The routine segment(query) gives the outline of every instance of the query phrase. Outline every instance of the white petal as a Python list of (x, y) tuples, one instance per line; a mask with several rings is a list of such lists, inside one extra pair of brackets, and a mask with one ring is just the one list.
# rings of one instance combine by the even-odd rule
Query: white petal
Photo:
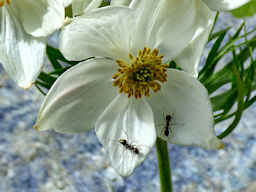
[(121, 58), (123, 57), (128, 58), (129, 48), (129, 30), (132, 26), (130, 22), (133, 22), (133, 20), (122, 19), (132, 14), (129, 8), (121, 7), (106, 7), (108, 8), (103, 8), (92, 11), (82, 17), (74, 18), (73, 22), (64, 28), (61, 34), (60, 39), (60, 49), (66, 58), (70, 60), (82, 60), (94, 56), (98, 56), (114, 58)]
[(16, 12), (18, 16), (21, 20), (23, 24), (25, 31), (30, 34), (37, 37), (43, 36), (47, 36), (52, 33), (63, 25), (64, 21), (64, 13), (65, 15), (64, 5), (63, 1), (59, 0), (38, 0), (34, 1), (30, 0), (11, 0), (11, 4), (10, 4), (15, 11), (16, 9)]
[(75, 1), (73, 0), (63, 0), (64, 6), (67, 7), (70, 5), (71, 5), (72, 1)]
[(111, 4), (109, 5), (114, 6), (128, 6), (130, 4), (131, 0), (111, 0)]
[[(170, 142), (171, 143), (185, 145), (194, 145), (203, 147), (207, 149), (218, 149), (223, 147), (223, 144), (215, 135), (213, 127), (213, 118), (211, 106), (207, 91), (199, 81), (184, 72), (175, 70), (168, 70), (168, 82), (164, 84), (160, 91), (154, 94), (148, 99), (153, 111), (158, 132), (158, 136)], [(172, 118), (169, 127), (169, 134), (165, 135), (166, 119), (166, 115), (171, 115)]]
[[(118, 95), (112, 102), (105, 110), (101, 115), (97, 121), (95, 126), (96, 128), (96, 133), (106, 152), (111, 164), (120, 175), (125, 176), (129, 176), (133, 171), (145, 158), (154, 144), (156, 139), (156, 135), (155, 130), (152, 110), (151, 109), (147, 102), (142, 99), (134, 100), (136, 99), (128, 99), (126, 95)], [(139, 154), (135, 153), (120, 143), (120, 139), (126, 140), (128, 144), (134, 146), (139, 150)]]
[(178, 55), (187, 45), (191, 40), (197, 38), (211, 23), (212, 13), (206, 5), (200, 0), (157, 0), (141, 0), (136, 3), (132, 1), (131, 8), (137, 9), (136, 13), (137, 17), (136, 27), (137, 31), (135, 32), (136, 36), (134, 41), (135, 43), (135, 47), (141, 47), (146, 45), (151, 48), (158, 48), (161, 54), (163, 54), (168, 60)]
[(79, 15), (87, 12), (93, 9), (97, 8), (101, 5), (102, 1), (103, 0), (73, 0), (72, 6), (73, 14), (74, 16)]
[(14, 16), (10, 10), (4, 7), (5, 8), (0, 9), (0, 56), (0, 60), (4, 68), (12, 79), (21, 87), (26, 88), (30, 87), (37, 77), (40, 71), (44, 61), (45, 51), (45, 39), (33, 37), (25, 32), (21, 24), (18, 19)]
[(200, 35), (198, 36), (189, 43), (188, 45), (174, 60), (184, 71), (189, 72), (192, 76), (197, 77), (198, 75), (198, 68), (201, 57), (203, 53), (204, 48), (208, 40), (209, 35), (212, 28), (213, 23), (215, 15), (212, 15), (212, 24), (208, 26), (206, 30)]
[(116, 69), (116, 65), (112, 60), (106, 59), (93, 59), (82, 62), (73, 67), (60, 76), (48, 93), (40, 109), (37, 122), (35, 128), (39, 130), (55, 129), (57, 132), (70, 133), (82, 132), (93, 128), (96, 120), (101, 113), (105, 108), (113, 99), (118, 92), (118, 90), (112, 86), (112, 76)]
[(225, 11), (234, 9), (239, 7), (249, 2), (251, 0), (203, 0), (209, 7), (210, 8), (213, 10)]

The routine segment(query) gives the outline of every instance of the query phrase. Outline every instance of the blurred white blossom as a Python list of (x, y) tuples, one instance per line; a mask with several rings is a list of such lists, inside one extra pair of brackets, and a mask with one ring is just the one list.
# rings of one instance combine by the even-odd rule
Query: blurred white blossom
[(26, 88), (30, 87), (33, 82), (37, 77), (43, 64), (45, 55), (46, 43), (46, 37), (62, 26), (64, 21), (64, 9), (63, 2), (56, 0), (38, 0), (34, 1), (28, 0), (0, 0), (0, 15), (1, 19), (0, 24), (0, 61), (7, 72), (14, 81), (20, 86)]

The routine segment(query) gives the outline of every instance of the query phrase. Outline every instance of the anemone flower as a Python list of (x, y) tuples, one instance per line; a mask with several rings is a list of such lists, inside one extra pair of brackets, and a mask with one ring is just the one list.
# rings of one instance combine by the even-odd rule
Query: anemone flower
[(207, 91), (199, 81), (186, 72), (169, 68), (167, 62), (178, 56), (186, 47), (191, 40), (204, 33), (206, 28), (211, 24), (212, 15), (207, 6), (201, 1), (196, 2), (187, 0), (146, 0), (139, 3), (136, 9), (121, 7), (113, 7), (101, 8), (90, 12), (83, 16), (74, 18), (72, 22), (63, 29), (60, 39), (60, 49), (66, 58), (70, 60), (84, 60), (90, 57), (96, 58), (84, 61), (65, 72), (54, 84), (47, 95), (40, 109), (35, 127), (38, 130), (44, 130), (53, 129), (58, 132), (67, 133), (74, 133), (83, 132), (95, 128), (97, 136), (104, 148), (111, 164), (120, 175), (127, 176), (131, 174), (136, 166), (142, 162), (150, 151), (154, 144), (157, 136), (161, 137), (171, 143), (183, 145), (194, 145), (209, 149), (219, 149), (223, 147), (223, 143), (216, 137), (214, 131), (212, 110)]
[(0, 0), (0, 15), (1, 19), (0, 24), (0, 61), (7, 72), (14, 81), (20, 86), (24, 88), (29, 88), (38, 75), (42, 66), (44, 61), (46, 42), (46, 37), (62, 26), (64, 21), (64, 6), (62, 1), (56, 0), (38, 0), (34, 1), (28, 0)]

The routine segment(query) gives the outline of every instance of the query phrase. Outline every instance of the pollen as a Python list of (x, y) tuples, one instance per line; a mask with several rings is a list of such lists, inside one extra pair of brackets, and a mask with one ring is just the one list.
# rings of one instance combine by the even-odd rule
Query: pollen
[(161, 89), (161, 83), (167, 82), (167, 72), (168, 64), (163, 64), (162, 61), (163, 56), (159, 55), (159, 51), (156, 49), (150, 50), (152, 49), (146, 47), (142, 50), (138, 50), (136, 58), (131, 54), (129, 54), (129, 62), (125, 62), (120, 60), (116, 60), (118, 65), (118, 69), (116, 73), (112, 76), (114, 80), (112, 85), (119, 87), (121, 93), (127, 94), (129, 99), (132, 96), (136, 98), (136, 99), (140, 98), (144, 96), (149, 97), (151, 92), (151, 91), (156, 92)]
[(0, 7), (2, 7), (6, 4), (4, 3), (7, 2), (7, 4), (11, 4), (10, 3), (11, 0), (0, 0)]

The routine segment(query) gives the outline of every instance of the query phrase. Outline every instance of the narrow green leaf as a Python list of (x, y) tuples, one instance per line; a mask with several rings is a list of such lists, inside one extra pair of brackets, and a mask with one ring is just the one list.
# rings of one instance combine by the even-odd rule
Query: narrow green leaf
[(46, 96), (46, 93), (43, 91), (38, 83), (39, 82), (35, 82), (35, 86), (41, 93), (42, 94), (45, 96)]
[(60, 69), (58, 69), (49, 73), (51, 75), (56, 75), (60, 76), (61, 75), (66, 71), (72, 67), (70, 66), (66, 67), (64, 67)]
[(48, 54), (48, 58), (50, 62), (50, 63), (54, 69), (61, 69), (62, 67), (60, 63), (53, 57), (53, 55)]
[(50, 84), (43, 82), (39, 80), (38, 80), (34, 83), (40, 86), (49, 90), (51, 88), (52, 84)]
[(82, 61), (69, 61), (66, 59), (65, 58), (62, 54), (58, 49), (53, 47), (49, 45), (47, 45), (47, 54), (54, 58), (56, 60), (58, 60), (66, 63), (71, 65), (75, 65), (79, 63), (80, 62)]
[[(226, 115), (226, 113), (227, 113), (233, 105), (235, 101), (237, 96), (237, 92), (236, 89), (231, 89), (227, 91), (226, 91), (223, 93), (217, 95), (213, 97), (211, 97), (211, 102), (213, 105), (213, 111), (215, 112), (220, 110), (224, 110)], [(231, 107), (230, 106), (231, 104)]]
[[(210, 94), (217, 90), (218, 89), (222, 86), (232, 81), (232, 77), (233, 75), (232, 70), (232, 66), (234, 61), (232, 60), (221, 69), (215, 73), (214, 74), (210, 74), (205, 81), (200, 80), (204, 85), (207, 89), (209, 93)], [(244, 65), (246, 62), (246, 61), (250, 56), (250, 50), (254, 50), (256, 47), (256, 41), (252, 40), (249, 40), (247, 46), (241, 49), (241, 50), (237, 57), (238, 58), (240, 63)]]
[(237, 110), (235, 114), (235, 118), (228, 128), (218, 136), (218, 138), (222, 139), (231, 133), (237, 126), (241, 118), (243, 112), (244, 98), (244, 86), (238, 70), (239, 62), (236, 54), (234, 49), (233, 52), (234, 63), (232, 66), (232, 70), (233, 68), (234, 75), (236, 82), (236, 86), (238, 91), (238, 95), (237, 102), (238, 102), (237, 106)]
[(224, 33), (229, 31), (231, 28), (232, 27), (226, 27), (226, 28), (217, 32), (213, 33), (209, 36), (209, 41), (208, 39), (209, 42), (215, 39)]
[(206, 60), (205, 66), (204, 67), (199, 73), (199, 79), (202, 81), (206, 80), (209, 75), (210, 74), (212, 73), (216, 64), (216, 62), (213, 62), (221, 45), (227, 32), (228, 31), (224, 31), (218, 38), (213, 45), (210, 51)]
[(233, 40), (239, 38), (239, 36), (242, 30), (245, 25), (245, 22), (243, 22), (240, 26), (236, 32), (232, 37)]
[(48, 84), (53, 84), (56, 80), (57, 78), (50, 75), (44, 72), (41, 72), (38, 77), (38, 79)]

